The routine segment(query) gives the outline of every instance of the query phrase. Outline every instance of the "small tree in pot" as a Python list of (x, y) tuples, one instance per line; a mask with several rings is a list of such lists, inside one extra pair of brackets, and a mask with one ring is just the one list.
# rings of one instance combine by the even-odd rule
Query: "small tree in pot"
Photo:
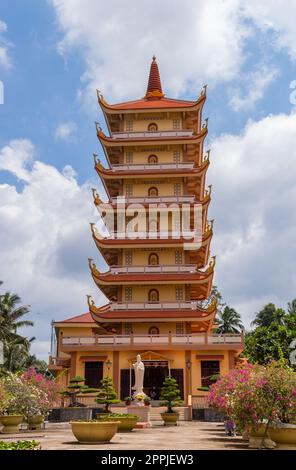
[(167, 376), (163, 384), (161, 391), (160, 399), (161, 401), (160, 406), (167, 406), (167, 411), (161, 414), (163, 420), (165, 425), (171, 424), (176, 425), (179, 417), (179, 413), (174, 411), (173, 407), (182, 405), (180, 390), (176, 380), (173, 377)]
[(80, 394), (84, 394), (93, 393), (98, 391), (98, 389), (89, 387), (88, 386), (84, 384), (85, 380), (82, 376), (76, 376), (70, 380), (70, 383), (66, 390), (65, 390), (60, 393), (64, 396), (69, 397), (70, 401), (69, 407), (84, 407), (85, 405), (81, 403), (78, 402), (77, 397)]
[(105, 413), (110, 413), (110, 405), (120, 403), (120, 400), (117, 399), (117, 394), (113, 385), (113, 383), (111, 377), (106, 377), (101, 380), (101, 388), (100, 386), (99, 392), (95, 401), (99, 404), (101, 404), (105, 405), (104, 412)]

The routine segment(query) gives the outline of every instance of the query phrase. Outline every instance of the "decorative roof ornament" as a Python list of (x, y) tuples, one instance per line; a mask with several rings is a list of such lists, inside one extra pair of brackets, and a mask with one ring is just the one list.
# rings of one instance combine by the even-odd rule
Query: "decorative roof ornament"
[(152, 62), (150, 68), (149, 78), (148, 80), (147, 89), (145, 97), (147, 99), (160, 99), (164, 97), (165, 96), (162, 90), (161, 82), (160, 77), (158, 66), (155, 55), (153, 55)]

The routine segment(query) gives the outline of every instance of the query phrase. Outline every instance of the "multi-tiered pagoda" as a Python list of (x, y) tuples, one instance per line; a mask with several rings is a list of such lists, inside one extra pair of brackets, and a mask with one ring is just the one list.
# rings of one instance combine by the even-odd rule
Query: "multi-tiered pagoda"
[[(206, 86), (196, 101), (188, 101), (166, 98), (163, 92), (157, 62), (153, 56), (145, 97), (141, 99), (117, 104), (108, 104), (99, 92), (98, 98), (109, 132), (107, 136), (97, 124), (97, 134), (107, 161), (105, 166), (95, 155), (95, 168), (104, 186), (109, 204), (115, 215), (114, 230), (105, 236), (91, 223), (93, 239), (108, 266), (107, 270), (98, 269), (93, 260), (89, 260), (92, 277), (107, 299), (103, 307), (96, 307), (93, 300), (88, 296), (89, 313), (55, 324), (60, 351), (70, 355), (70, 375), (78, 373), (85, 375), (88, 383), (93, 386), (106, 373), (112, 373), (114, 383), (121, 399), (130, 394), (133, 377), (131, 365), (138, 352), (145, 364), (145, 393), (157, 400), (165, 375), (170, 374), (178, 380), (185, 402), (199, 387), (208, 385), (210, 376), (228, 371), (235, 364), (235, 358), (243, 349), (240, 335), (217, 335), (213, 333), (217, 305), (211, 295), (215, 260), (210, 258), (210, 246), (213, 228), (207, 217), (212, 188), (206, 189), (206, 173), (209, 166), (209, 152), (204, 153), (204, 142), (208, 132), (207, 121), (202, 122), (202, 111), (206, 98)], [(193, 233), (199, 231), (198, 241), (185, 235), (177, 226), (185, 206), (189, 215), (189, 225)], [(132, 209), (139, 206), (141, 214), (139, 235), (130, 237), (127, 229), (136, 213)], [(94, 202), (102, 214), (103, 203), (96, 190), (93, 190)], [(167, 232), (163, 230), (161, 215), (168, 207), (174, 207), (167, 211)], [(195, 226), (194, 208), (198, 207), (199, 225)], [(151, 213), (151, 207), (158, 209)]]

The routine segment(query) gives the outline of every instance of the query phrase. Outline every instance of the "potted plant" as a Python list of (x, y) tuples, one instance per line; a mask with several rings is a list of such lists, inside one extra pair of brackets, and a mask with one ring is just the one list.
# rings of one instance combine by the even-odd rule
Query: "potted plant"
[(151, 402), (151, 401), (150, 397), (146, 396), (144, 399), (144, 405), (146, 406), (150, 406)]
[(108, 414), (102, 413), (104, 414), (97, 414), (96, 417), (98, 420), (106, 422), (115, 421), (119, 421), (118, 428), (118, 432), (129, 432), (133, 430), (133, 429), (136, 425), (139, 419), (140, 418), (136, 415), (127, 413), (112, 413)]
[(101, 444), (110, 442), (110, 441), (116, 433), (118, 428), (119, 422), (114, 420), (110, 421), (99, 421), (95, 420), (83, 421), (71, 421), (70, 423), (72, 431), (75, 437), (80, 443), (87, 444), (96, 444), (101, 443)]
[(130, 406), (132, 402), (132, 397), (128, 396), (124, 398), (124, 403), (125, 401), (126, 406)]
[(3, 427), (0, 433), (17, 433), (19, 430), (19, 426), (23, 420), (24, 414), (24, 403), (27, 399), (28, 390), (25, 390), (20, 379), (13, 374), (9, 374), (2, 378), (0, 384), (0, 422)]
[(80, 394), (84, 394), (93, 393), (98, 391), (98, 389), (89, 387), (85, 384), (85, 379), (80, 376), (76, 376), (71, 379), (70, 380), (69, 385), (68, 385), (66, 390), (61, 391), (61, 394), (65, 397), (69, 397), (70, 403), (69, 402), (69, 407), (85, 407), (85, 405), (83, 404), (78, 402), (77, 397)]
[(113, 385), (113, 383), (111, 377), (106, 377), (101, 380), (101, 386), (98, 392), (97, 396), (95, 400), (98, 404), (102, 404), (105, 405), (104, 409), (104, 413), (110, 413), (110, 405), (120, 403), (120, 400), (117, 399), (117, 394)]
[(176, 380), (173, 377), (167, 376), (164, 381), (163, 386), (161, 390), (160, 399), (161, 401), (160, 406), (166, 406), (167, 410), (160, 414), (164, 422), (164, 425), (176, 425), (179, 417), (179, 413), (173, 410), (173, 406), (180, 406), (182, 403), (180, 394), (180, 390)]

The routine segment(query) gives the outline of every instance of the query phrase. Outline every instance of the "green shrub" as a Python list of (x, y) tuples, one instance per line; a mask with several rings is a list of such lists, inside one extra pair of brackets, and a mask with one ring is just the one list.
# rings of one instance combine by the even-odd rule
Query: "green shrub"
[(35, 450), (40, 446), (40, 442), (33, 440), (28, 441), (26, 440), (19, 440), (21, 441), (10, 442), (0, 441), (0, 450)]

